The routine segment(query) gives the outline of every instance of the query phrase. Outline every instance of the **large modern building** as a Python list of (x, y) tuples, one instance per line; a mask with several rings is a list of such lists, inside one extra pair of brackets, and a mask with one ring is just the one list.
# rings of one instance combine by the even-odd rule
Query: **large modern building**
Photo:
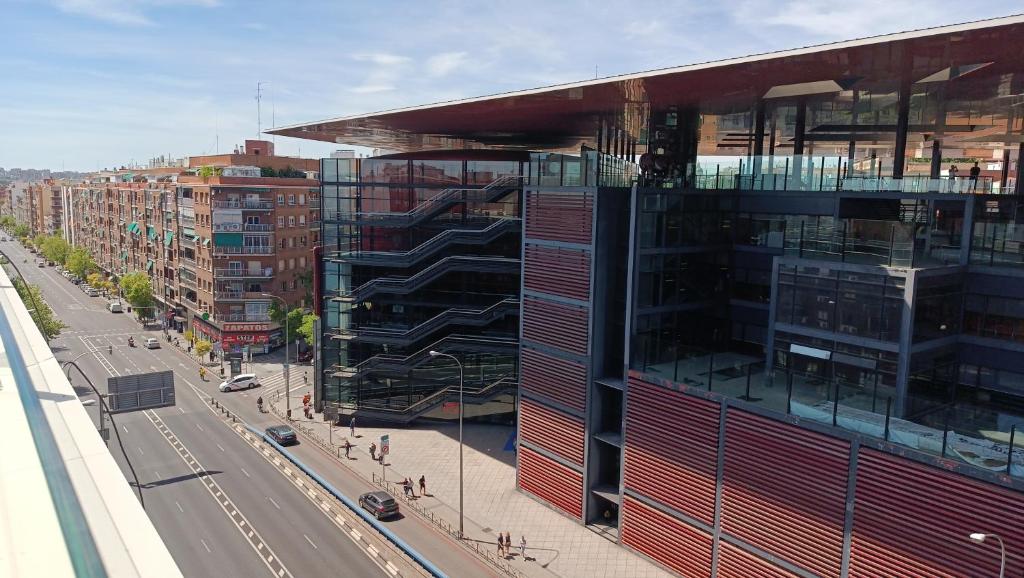
[(236, 154), (190, 158), (189, 168), (172, 167), (111, 172), (93, 175), (89, 182), (66, 189), (64, 193), (69, 207), (65, 234), (75, 245), (89, 248), (100, 267), (115, 277), (140, 270), (150, 274), (161, 318), (180, 331), (191, 328), (199, 338), (221, 343), (225, 347), (250, 345), (259, 353), (283, 342), (283, 329), (271, 322), (268, 309), (276, 296), (292, 307), (310, 304), (311, 295), (313, 247), (319, 242), (319, 186), (311, 167), (318, 167), (318, 161), (274, 156), (270, 141), (246, 141), (246, 148)]
[[(685, 576), (996, 576), (1000, 555), (997, 543), (968, 541), (970, 532), (997, 534), (1007, 543), (1008, 576), (1024, 572), (1024, 402), (1024, 43), (1024, 16), (986, 21), (287, 127), (275, 134), (390, 149), (400, 154), (345, 166), (324, 160), (325, 246), (321, 289), (326, 332), (348, 345), (324, 344), (321, 399), (345, 411), (392, 383), (346, 382), (390, 349), (356, 343), (365, 328), (392, 322), (405, 332), (461, 303), (363, 296), (361, 290), (404, 287), (436, 273), (434, 285), (487, 295), (468, 308), (477, 319), (507, 290), (499, 283), (466, 284), (461, 270), (433, 264), (484, 253), (486, 224), (411, 234), (399, 228), (443, 215), (451, 222), (495, 200), (482, 186), (511, 171), (502, 170), (472, 181), (468, 162), (522, 154), (523, 191), (513, 215), (521, 216), (521, 272), (519, 298), (518, 486), (554, 508)], [(411, 193), (433, 158), (444, 160), (453, 177), (437, 195)], [(422, 265), (413, 261), (419, 247), (445, 244), (456, 235), (473, 248), (438, 252)], [(386, 251), (387, 268), (374, 274), (362, 251)], [(429, 375), (410, 378), (424, 400), (430, 392)], [(460, 358), (471, 355), (440, 342), (435, 346)], [(510, 255), (496, 245), (488, 260)]]

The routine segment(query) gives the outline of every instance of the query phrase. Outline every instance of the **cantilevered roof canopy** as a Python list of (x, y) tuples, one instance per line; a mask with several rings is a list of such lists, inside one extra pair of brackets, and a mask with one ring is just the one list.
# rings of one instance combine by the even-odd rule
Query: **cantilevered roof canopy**
[[(790, 100), (852, 89), (895, 92), (902, 77), (921, 83), (946, 82), (946, 98), (996, 101), (1024, 96), (1024, 14), (1008, 17), (881, 36), (541, 88), (346, 117), (275, 128), (269, 134), (404, 151), (431, 149), (488, 147), (542, 150), (569, 148), (594, 137), (600, 117), (611, 117), (621, 127), (629, 124), (628, 117), (647, 107), (699, 106), (702, 112), (725, 113), (750, 109), (759, 98)], [(1011, 104), (1003, 101), (999, 105), (1003, 111)]]

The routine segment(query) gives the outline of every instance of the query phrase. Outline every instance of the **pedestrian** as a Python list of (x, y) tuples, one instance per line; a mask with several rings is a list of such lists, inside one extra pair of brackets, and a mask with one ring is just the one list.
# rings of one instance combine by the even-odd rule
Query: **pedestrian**
[(526, 558), (525, 554), (526, 546), (526, 540), (524, 535), (521, 535), (520, 545), (520, 549), (521, 555), (525, 561)]
[(420, 493), (422, 496), (426, 496), (426, 485), (425, 476), (421, 475), (419, 479), (419, 483)]
[(355, 426), (356, 420), (354, 416), (353, 416), (350, 421), (350, 433), (351, 437), (355, 438)]
[(981, 170), (977, 161), (976, 160), (974, 164), (970, 169), (969, 174), (970, 182), (970, 191), (976, 191), (978, 179), (980, 175)]
[(346, 438), (344, 446), (346, 459), (350, 459), (350, 452), (352, 445), (347, 438)]
[(410, 488), (409, 479), (405, 477), (401, 483), (403, 491), (403, 494), (407, 497), (409, 497), (410, 493)]
[(304, 384), (308, 384), (308, 374), (304, 373), (303, 374), (303, 378)]
[(511, 556), (511, 537), (510, 532), (506, 532), (505, 537), (505, 554), (506, 558)]
[(503, 535), (500, 531), (497, 536), (497, 545), (498, 543), (497, 553), (499, 557), (503, 557), (504, 541)]
[(957, 190), (957, 185), (956, 181), (958, 176), (958, 168), (955, 164), (950, 166), (948, 173), (950, 182), (950, 189), (953, 191)]
[(302, 401), (304, 405), (308, 405), (310, 403), (311, 397), (310, 393), (306, 392), (303, 397)]
[(371, 442), (369, 449), (370, 455), (371, 455), (371, 459), (375, 461), (377, 460), (376, 455), (376, 447), (375, 443)]

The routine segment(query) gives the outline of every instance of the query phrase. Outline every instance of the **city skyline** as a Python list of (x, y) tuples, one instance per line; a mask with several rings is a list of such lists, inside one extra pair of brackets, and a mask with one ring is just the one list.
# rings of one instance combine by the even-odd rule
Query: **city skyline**
[[(552, 6), (480, 7), (462, 1), (402, 8), (387, 2), (348, 8), (321, 2), (301, 3), (294, 18), (279, 15), (280, 5), (270, 2), (241, 4), (227, 0), (63, 0), (42, 3), (7, 1), (7, 32), (0, 42), (0, 63), (10, 81), (0, 113), (0, 166), (59, 170), (94, 171), (166, 155), (173, 157), (230, 152), (236, 144), (274, 126), (561, 83), (873, 35), (1006, 15), (1011, 9), (1007, 2), (979, 1), (953, 14), (936, 9), (936, 2), (915, 1), (876, 11), (884, 2), (874, 1), (848, 8), (815, 6), (801, 1), (728, 0), (709, 6), (690, 1), (665, 3), (642, 2), (629, 13), (568, 3)], [(317, 158), (344, 146), (276, 138), (279, 154)], [(309, 33), (308, 27), (319, 21), (332, 21), (331, 35)], [(587, 62), (576, 57), (580, 44), (593, 46)], [(606, 42), (602, 30), (622, 30), (616, 42)], [(262, 119), (257, 120), (256, 85), (261, 83)]]

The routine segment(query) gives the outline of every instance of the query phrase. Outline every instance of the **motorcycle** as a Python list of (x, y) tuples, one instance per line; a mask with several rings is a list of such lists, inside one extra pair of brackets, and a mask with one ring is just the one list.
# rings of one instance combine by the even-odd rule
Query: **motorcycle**
[(135, 343), (133, 338), (129, 338), (128, 343), (129, 347), (135, 347)]

